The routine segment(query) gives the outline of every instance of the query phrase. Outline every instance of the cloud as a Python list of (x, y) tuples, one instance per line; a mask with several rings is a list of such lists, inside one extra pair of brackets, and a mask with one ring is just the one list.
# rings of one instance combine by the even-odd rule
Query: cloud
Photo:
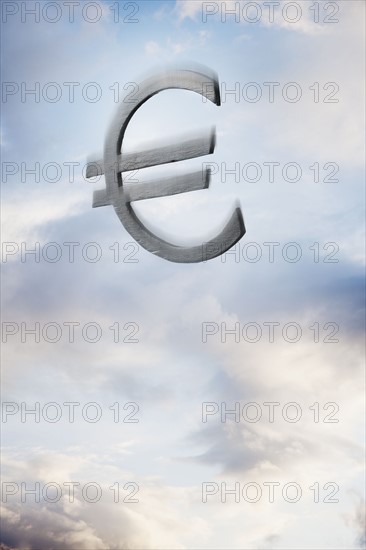
[(145, 51), (147, 55), (151, 56), (158, 55), (160, 52), (160, 47), (157, 42), (151, 41), (150, 41), (145, 44)]
[[(38, 481), (42, 490), (45, 484), (51, 480), (62, 488), (62, 496), (59, 501), (51, 504), (42, 497), (40, 504), (35, 503), (30, 495), (26, 505), (20, 502), (20, 493), (15, 497), (8, 497), (8, 503), (3, 518), (2, 538), (5, 544), (21, 549), (40, 550), (57, 547), (63, 550), (76, 548), (97, 550), (109, 548), (116, 549), (125, 548), (134, 549), (173, 548), (182, 549), (187, 546), (178, 541), (181, 537), (199, 542), (207, 529), (204, 521), (191, 516), (189, 533), (179, 510), (171, 507), (171, 502), (177, 499), (182, 502), (184, 510), (190, 490), (171, 487), (164, 485), (158, 480), (138, 478), (137, 503), (114, 502), (115, 492), (109, 489), (118, 478), (121, 488), (120, 499), (125, 498), (122, 487), (129, 480), (136, 479), (133, 472), (126, 472), (120, 466), (115, 456), (105, 454), (109, 452), (104, 448), (104, 455), (98, 459), (83, 449), (79, 449), (84, 456), (78, 467), (75, 461), (71, 474), (53, 469), (69, 456), (64, 453), (49, 453), (42, 450), (29, 449), (29, 462), (19, 460), (11, 453), (13, 463), (18, 474), (17, 479), (23, 481), (26, 487), (32, 487)], [(95, 459), (105, 463), (104, 481), (99, 481), (101, 499), (93, 504), (83, 497), (82, 488), (94, 479)], [(75, 488), (74, 501), (70, 501), (70, 493), (63, 483), (71, 481), (80, 485)]]
[[(52, 223), (69, 218), (80, 213), (89, 202), (89, 198), (83, 189), (67, 182), (61, 182), (54, 190), (50, 186), (46, 192), (44, 189), (35, 190), (26, 188), (26, 183), (4, 203), (2, 208), (3, 238), (3, 243), (9, 242), (22, 243), (42, 241), (45, 237), (45, 227)], [(63, 189), (59, 189), (62, 185)]]
[[(81, 24), (54, 26), (51, 33), (41, 25), (8, 25), (5, 54), (15, 62), (5, 64), (6, 79), (20, 81), (98, 81), (103, 89), (102, 101), (49, 104), (11, 100), (6, 105), (6, 139), (18, 162), (70, 158), (84, 162), (89, 151), (102, 149), (107, 122), (115, 108), (112, 86), (121, 90), (155, 61), (168, 61), (187, 55), (216, 69), (229, 90), (234, 83), (300, 80), (304, 95), (312, 83), (336, 80), (340, 84), (339, 104), (305, 103), (224, 101), (220, 108), (203, 102), (198, 95), (175, 90), (164, 92), (148, 101), (131, 121), (126, 148), (216, 122), (218, 130), (217, 149), (211, 159), (230, 168), (237, 162), (299, 161), (307, 175), (296, 185), (280, 180), (272, 185), (264, 177), (255, 185), (224, 180), (214, 173), (210, 190), (138, 204), (135, 209), (158, 231), (170, 233), (175, 243), (198, 242), (216, 231), (239, 196), (248, 230), (238, 247), (239, 254), (192, 266), (168, 263), (136, 246), (110, 207), (91, 210), (92, 187), (84, 181), (10, 185), (4, 191), (5, 239), (28, 244), (58, 242), (63, 256), (55, 263), (14, 254), (4, 266), (4, 320), (19, 323), (19, 332), (4, 345), (3, 378), (5, 399), (18, 402), (98, 402), (105, 413), (100, 423), (37, 423), (16, 417), (3, 424), (7, 445), (5, 454), (6, 480), (42, 481), (98, 480), (108, 498), (95, 506), (79, 499), (71, 505), (65, 498), (57, 504), (9, 501), (4, 514), (4, 545), (16, 548), (129, 548), (283, 548), (352, 546), (362, 543), (360, 511), (347, 492), (360, 486), (363, 393), (362, 377), (364, 298), (361, 248), (363, 217), (358, 198), (361, 181), (360, 87), (355, 79), (360, 70), (361, 12), (355, 3), (348, 3), (339, 26), (311, 28), (309, 18), (291, 27), (278, 22), (274, 26), (222, 24), (218, 15), (206, 26), (200, 20), (201, 1), (180, 2), (173, 9), (161, 4), (140, 3), (139, 25), (114, 25), (110, 16), (99, 26)], [(201, 481), (268, 481), (268, 477), (282, 481), (298, 480), (304, 486), (333, 479), (342, 486), (342, 500), (335, 506), (306, 501), (292, 506), (213, 501), (202, 505)], [(220, 422), (219, 414), (206, 425), (200, 421), (203, 401), (232, 404), (257, 401), (262, 406), (264, 419), (257, 423)], [(45, 323), (80, 322), (75, 342), (69, 343), (65, 326), (59, 343), (20, 341), (21, 324)], [(231, 333), (224, 344), (218, 334), (202, 343), (202, 322), (228, 325), (256, 322), (263, 328), (259, 343), (236, 342)], [(115, 504), (109, 487), (114, 481), (137, 480), (141, 485), (141, 502), (134, 508)], [(341, 180), (336, 184), (312, 183), (308, 167), (315, 162), (339, 162)], [(139, 424), (113, 423), (110, 406), (134, 401), (139, 405)], [(138, 323), (138, 344), (113, 341), (112, 324), (119, 322), (123, 337), (125, 323)], [(337, 403), (339, 423), (314, 423), (312, 404), (319, 403), (321, 418), (333, 408), (323, 409), (326, 403)], [(103, 329), (102, 341), (92, 344), (81, 337), (81, 326), (95, 320)], [(298, 401), (304, 414), (298, 424), (284, 421), (281, 411), (284, 403)], [(293, 320), (303, 327), (301, 340), (293, 345), (282, 338), (282, 327)], [(256, 264), (244, 260), (242, 251), (247, 242), (261, 243), (262, 256)], [(299, 244), (303, 253), (299, 263), (286, 262), (282, 253), (285, 242)], [(103, 253), (99, 262), (88, 262), (82, 254), (84, 244), (95, 242)], [(279, 421), (271, 424), (265, 417), (264, 401), (280, 402)], [(339, 323), (338, 343), (325, 343), (326, 323)], [(324, 263), (326, 241), (338, 244), (337, 263)], [(264, 322), (280, 322), (276, 343), (268, 343)], [(274, 263), (268, 261), (266, 241), (279, 242)], [(74, 262), (69, 262), (65, 242), (78, 242)], [(313, 323), (319, 323), (320, 343), (313, 342)], [(171, 173), (188, 169), (184, 163), (170, 166)], [(319, 243), (320, 262), (314, 261), (314, 242)], [(202, 169), (201, 162), (191, 160), (189, 166)], [(128, 263), (131, 250), (138, 262)]]
[(347, 526), (352, 528), (356, 534), (355, 543), (355, 547), (363, 549), (366, 547), (366, 534), (365, 505), (365, 501), (358, 494), (358, 502), (354, 506), (352, 513), (343, 514), (343, 518)]
[(180, 21), (184, 20), (185, 18), (189, 18), (195, 20), (198, 13), (201, 13), (202, 9), (202, 2), (199, 0), (193, 2), (189, 0), (176, 0), (176, 10), (178, 17)]
[[(329, 13), (319, 15), (314, 13), (310, 10), (306, 0), (300, 0), (293, 5), (288, 6), (284, 3), (270, 4), (264, 0), (259, 0), (252, 4), (246, 0), (225, 0), (218, 2), (208, 2), (204, 0), (176, 0), (175, 11), (180, 22), (189, 19), (196, 23), (206, 23), (214, 21), (218, 23), (239, 24), (250, 26), (256, 24), (269, 28), (278, 28), (292, 32), (298, 32), (310, 35), (322, 34), (327, 32), (328, 28), (324, 21), (327, 17), (333, 21), (337, 19), (334, 10)], [(317, 24), (313, 21), (318, 18)]]
[[(191, 37), (186, 38), (182, 41), (178, 42), (168, 37), (165, 42), (165, 45), (163, 46), (154, 41), (150, 41), (145, 44), (145, 52), (147, 56), (159, 58), (159, 61), (163, 60), (167, 62), (186, 51), (192, 49), (195, 45)], [(206, 34), (200, 34), (199, 39), (202, 44), (206, 41)]]

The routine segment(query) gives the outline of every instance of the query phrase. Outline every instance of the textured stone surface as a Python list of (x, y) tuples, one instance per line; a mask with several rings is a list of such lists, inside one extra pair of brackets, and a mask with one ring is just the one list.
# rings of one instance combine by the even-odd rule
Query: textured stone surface
[(220, 106), (220, 96), (217, 75), (208, 69), (200, 71), (187, 69), (183, 70), (172, 70), (147, 79), (141, 83), (133, 105), (121, 103), (106, 136), (103, 159), (88, 162), (87, 177), (105, 174), (106, 189), (94, 192), (93, 207), (113, 205), (120, 220), (128, 232), (143, 248), (169, 261), (184, 263), (191, 263), (205, 261), (218, 256), (233, 246), (246, 233), (240, 206), (236, 207), (229, 220), (219, 235), (202, 245), (191, 247), (177, 246), (158, 237), (145, 227), (136, 215), (131, 205), (133, 201), (159, 197), (207, 188), (210, 180), (209, 169), (171, 178), (166, 178), (147, 183), (141, 182), (135, 184), (123, 185), (123, 172), (197, 157), (213, 153), (215, 146), (215, 129), (187, 140), (163, 147), (158, 147), (141, 152), (121, 155), (121, 147), (127, 126), (133, 115), (142, 104), (155, 94), (167, 89), (184, 89), (198, 93), (214, 103)]

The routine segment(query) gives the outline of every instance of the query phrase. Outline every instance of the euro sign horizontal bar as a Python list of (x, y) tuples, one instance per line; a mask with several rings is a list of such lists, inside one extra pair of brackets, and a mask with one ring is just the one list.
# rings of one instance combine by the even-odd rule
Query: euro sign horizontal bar
[[(212, 154), (215, 148), (215, 129), (214, 127), (208, 132), (202, 132), (200, 136), (196, 138), (176, 142), (167, 146), (159, 147), (155, 147), (141, 152), (118, 155), (118, 168), (117, 172), (123, 172), (136, 170), (153, 166), (185, 160), (207, 155)], [(86, 168), (86, 178), (91, 178), (105, 174), (104, 160), (102, 159), (94, 161), (88, 161)]]
[[(126, 202), (131, 202), (167, 196), (205, 189), (209, 187), (211, 172), (207, 167), (205, 171), (198, 171), (178, 176), (166, 178), (162, 178), (144, 183), (141, 182), (134, 185), (124, 185), (123, 190)], [(93, 207), (99, 207), (111, 204), (106, 189), (94, 191), (93, 200)]]

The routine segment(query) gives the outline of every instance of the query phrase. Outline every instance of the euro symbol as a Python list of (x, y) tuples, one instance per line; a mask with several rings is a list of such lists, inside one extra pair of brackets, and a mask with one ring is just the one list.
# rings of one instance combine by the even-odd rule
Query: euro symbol
[(150, 98), (161, 91), (169, 89), (182, 89), (198, 93), (220, 107), (220, 93), (217, 75), (207, 68), (199, 70), (170, 70), (144, 80), (139, 87), (133, 103), (121, 103), (106, 135), (103, 160), (88, 161), (86, 174), (87, 178), (105, 174), (106, 189), (94, 192), (93, 207), (113, 205), (118, 218), (129, 233), (143, 248), (160, 257), (172, 262), (185, 263), (194, 263), (209, 260), (222, 254), (232, 247), (245, 233), (244, 222), (240, 206), (236, 206), (227, 223), (216, 237), (200, 245), (191, 247), (179, 246), (170, 243), (153, 234), (139, 219), (130, 204), (135, 201), (161, 197), (209, 188), (211, 170), (197, 171), (181, 176), (166, 178), (146, 183), (129, 184), (123, 185), (122, 172), (194, 158), (213, 153), (215, 146), (215, 129), (202, 134), (197, 138), (137, 153), (121, 154), (123, 139), (128, 125), (135, 112)]

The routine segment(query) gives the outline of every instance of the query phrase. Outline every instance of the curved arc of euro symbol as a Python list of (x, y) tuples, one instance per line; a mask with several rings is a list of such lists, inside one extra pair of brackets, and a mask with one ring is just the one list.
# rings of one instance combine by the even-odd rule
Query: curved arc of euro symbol
[(240, 206), (236, 207), (229, 220), (217, 236), (201, 245), (190, 247), (174, 245), (153, 234), (139, 219), (131, 206), (131, 202), (208, 188), (210, 180), (210, 171), (206, 168), (205, 173), (198, 171), (173, 178), (164, 178), (157, 181), (132, 185), (123, 185), (122, 173), (126, 171), (193, 158), (213, 153), (215, 146), (215, 130), (213, 129), (197, 138), (167, 146), (148, 150), (140, 153), (121, 154), (122, 143), (128, 125), (135, 112), (151, 97), (164, 90), (176, 88), (195, 92), (219, 106), (220, 102), (219, 86), (217, 76), (211, 72), (206, 73), (189, 70), (174, 70), (149, 78), (141, 83), (133, 105), (124, 103), (120, 105), (105, 139), (104, 159), (88, 163), (86, 176), (91, 177), (105, 173), (106, 189), (94, 192), (93, 207), (112, 204), (123, 226), (141, 246), (152, 253), (169, 261), (181, 263), (194, 263), (209, 260), (222, 254), (232, 247), (246, 232)]

